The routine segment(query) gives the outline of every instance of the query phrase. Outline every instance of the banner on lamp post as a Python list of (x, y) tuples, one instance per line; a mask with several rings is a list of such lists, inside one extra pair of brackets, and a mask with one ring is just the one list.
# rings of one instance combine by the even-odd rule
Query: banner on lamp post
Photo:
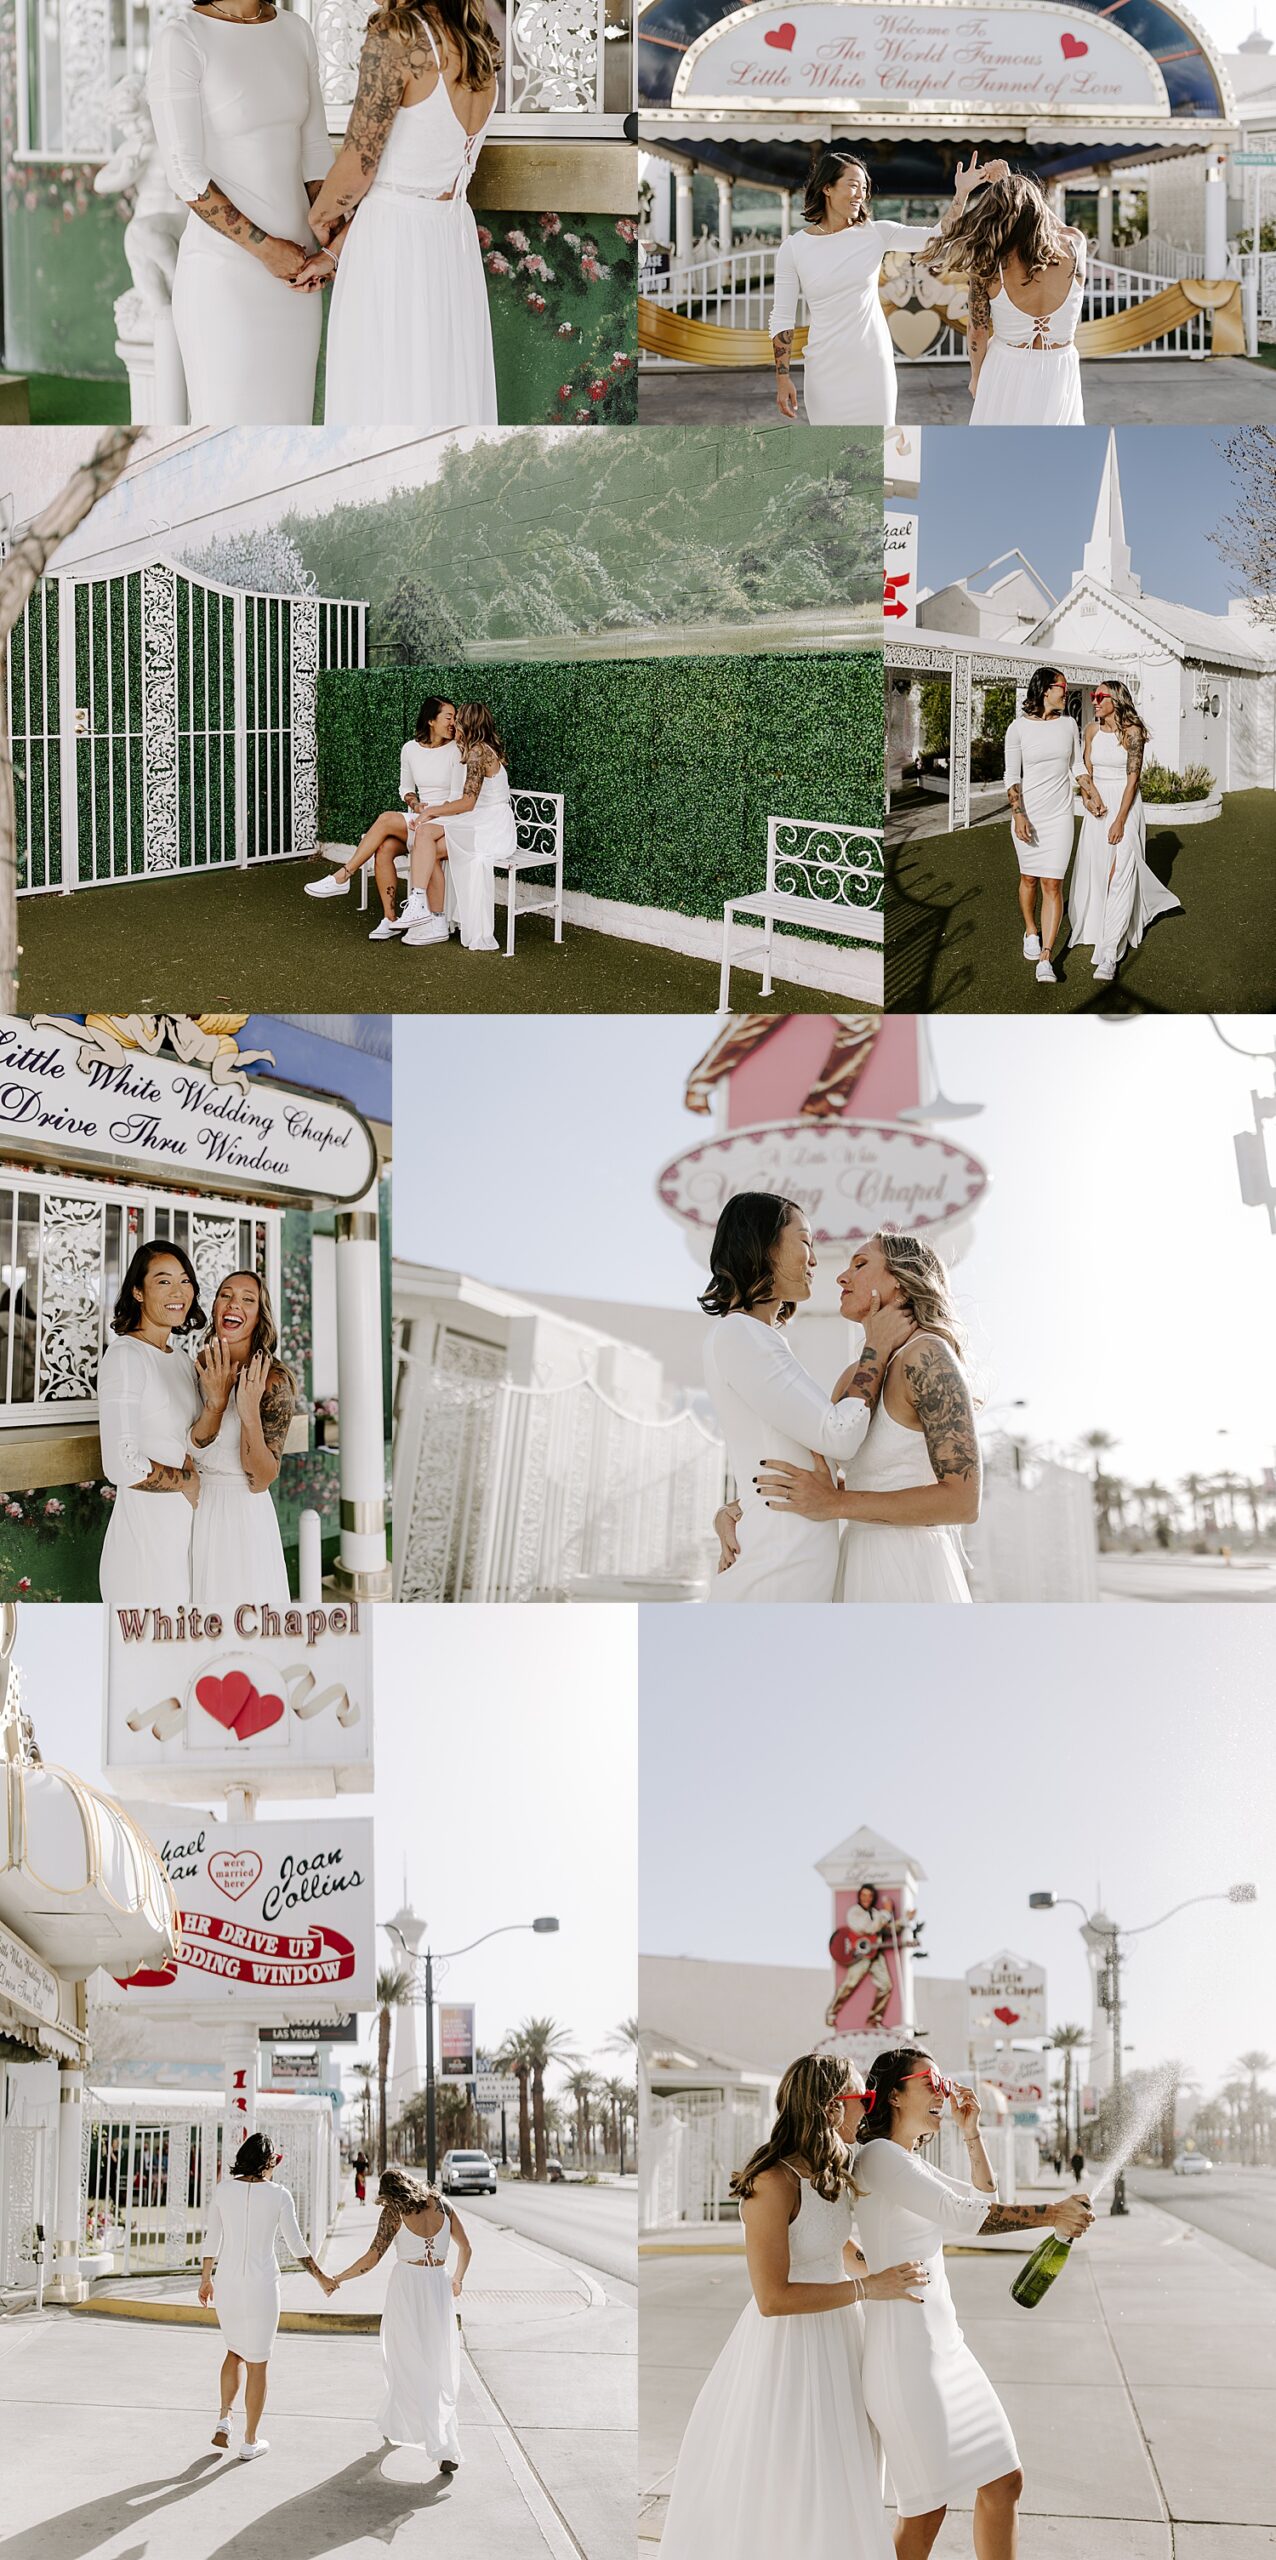
[(469, 2083), (474, 2079), (476, 2067), (474, 2019), (475, 2009), (473, 2004), (444, 2003), (439, 2005), (439, 2069), (441, 2078)]

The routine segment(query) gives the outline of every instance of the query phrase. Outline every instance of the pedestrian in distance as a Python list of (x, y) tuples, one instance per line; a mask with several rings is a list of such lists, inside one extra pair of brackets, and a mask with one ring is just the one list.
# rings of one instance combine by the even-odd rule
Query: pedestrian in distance
[(366, 2177), (370, 2163), (362, 2148), (354, 2157), (352, 2164), (354, 2176), (356, 2202), (363, 2203), (366, 2199)]
[(280, 2287), (276, 2240), (281, 2231), (286, 2247), (328, 2294), (336, 2288), (308, 2250), (290, 2190), (272, 2184), (274, 2170), (282, 2158), (266, 2135), (254, 2132), (240, 2145), (229, 2175), (217, 2184), (205, 2236), (198, 2301), (213, 2307), (224, 2343), (219, 2412), (211, 2442), (221, 2451), (230, 2449), (235, 2400), (245, 2376), (245, 2433), (238, 2458), (249, 2461), (267, 2452), (269, 2442), (258, 2434), (266, 2397), (268, 2366), (280, 2317)]
[(1070, 2164), (1073, 2174), (1075, 2183), (1079, 2186), (1085, 2167), (1085, 2161), (1083, 2153), (1078, 2149), (1071, 2154)]

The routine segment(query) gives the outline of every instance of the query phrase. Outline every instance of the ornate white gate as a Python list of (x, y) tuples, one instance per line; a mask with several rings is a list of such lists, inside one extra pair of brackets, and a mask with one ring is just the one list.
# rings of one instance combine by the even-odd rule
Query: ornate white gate
[[(198, 2265), (213, 2191), (222, 2168), (223, 2124), (220, 2101), (174, 2092), (103, 2091), (92, 2094), (85, 2108), (83, 2179), (86, 2231), (95, 2244), (114, 2253), (116, 2274), (131, 2275), (190, 2269)], [(323, 2110), (272, 2105), (265, 2093), (258, 2099), (256, 2124), (284, 2154), (283, 2178), (294, 2198), (301, 2228), (313, 2253), (318, 2254), (336, 2202), (332, 2130)]]
[(18, 829), (19, 893), (33, 894), (282, 859), (314, 851), (317, 831), (317, 678), (321, 669), (364, 664), (367, 607), (362, 603), (231, 589), (160, 558), (102, 579), (46, 580), (31, 598), (9, 646), (8, 695)]

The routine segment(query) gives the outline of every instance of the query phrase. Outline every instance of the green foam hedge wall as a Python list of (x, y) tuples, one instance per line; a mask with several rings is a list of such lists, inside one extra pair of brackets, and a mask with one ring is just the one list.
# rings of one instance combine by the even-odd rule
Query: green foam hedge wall
[(535, 665), (509, 662), (324, 672), (319, 679), (319, 834), (325, 842), (354, 843), (378, 811), (399, 806), (399, 757), (423, 697), (488, 702), (506, 746), (512, 785), (565, 793), (565, 887), (575, 892), (702, 917), (720, 917), (724, 900), (764, 886), (768, 815), (883, 826), (883, 667), (880, 652), (864, 652)]

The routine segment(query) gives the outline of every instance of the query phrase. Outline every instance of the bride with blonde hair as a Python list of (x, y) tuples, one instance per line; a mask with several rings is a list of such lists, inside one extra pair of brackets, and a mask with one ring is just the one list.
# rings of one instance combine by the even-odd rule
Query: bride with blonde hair
[(981, 1461), (961, 1326), (955, 1313), (947, 1268), (932, 1246), (919, 1235), (881, 1230), (856, 1251), (839, 1279), (841, 1315), (860, 1324), (874, 1307), (906, 1315), (912, 1328), (905, 1342), (891, 1354), (866, 1433), (839, 1479), (818, 1454), (812, 1470), (767, 1459), (756, 1482), (768, 1507), (810, 1520), (843, 1522), (834, 1598), (850, 1602), (970, 1602), (959, 1530), (980, 1516)]
[(378, 2193), (380, 2213), (372, 2243), (360, 2258), (328, 2280), (330, 2290), (373, 2269), (391, 2246), (395, 2253), (380, 2324), (385, 2386), (377, 2420), (388, 2443), (420, 2447), (445, 2476), (455, 2473), (462, 2459), (457, 2426), (460, 2367), (459, 2303), (472, 2249), (458, 2218), (435, 2186), (423, 2187), (393, 2164), (381, 2176)]
[(343, 146), (311, 208), (310, 227), (321, 246), (298, 281), (319, 284), (336, 274), (327, 350), (325, 424), (450, 428), (496, 423), (498, 414), (485, 269), (467, 190), (496, 105), (500, 53), (479, 0), (385, 0), (368, 21), (354, 106)]
[(814, 2053), (791, 2063), (779, 2083), (773, 2131), (730, 2182), (744, 2230), (750, 2297), (702, 2389), (685, 2430), (661, 2541), (662, 2560), (772, 2560), (789, 2551), (807, 2560), (891, 2560), (892, 2543), (883, 2504), (878, 2454), (866, 2416), (861, 2385), (865, 2301), (922, 2304), (927, 2278), (919, 2263), (907, 2260), (871, 2276), (853, 2238), (852, 2130), (862, 2110), (863, 2084), (856, 2072), (836, 2056)]
[(1085, 422), (1076, 339), (1085, 294), (1085, 234), (1058, 219), (1035, 178), (1002, 169), (992, 182), (965, 200), (920, 254), (922, 262), (967, 285), (972, 426), (1080, 425)]
[(1094, 720), (1085, 728), (1084, 764), (1092, 789), (1086, 801), (1069, 896), (1070, 941), (1073, 945), (1093, 947), (1095, 982), (1110, 983), (1125, 952), (1139, 944), (1148, 925), (1158, 916), (1178, 909), (1181, 903), (1151, 870), (1145, 859), (1146, 827), (1140, 784), (1149, 735), (1125, 683), (1112, 679), (1092, 689)]

